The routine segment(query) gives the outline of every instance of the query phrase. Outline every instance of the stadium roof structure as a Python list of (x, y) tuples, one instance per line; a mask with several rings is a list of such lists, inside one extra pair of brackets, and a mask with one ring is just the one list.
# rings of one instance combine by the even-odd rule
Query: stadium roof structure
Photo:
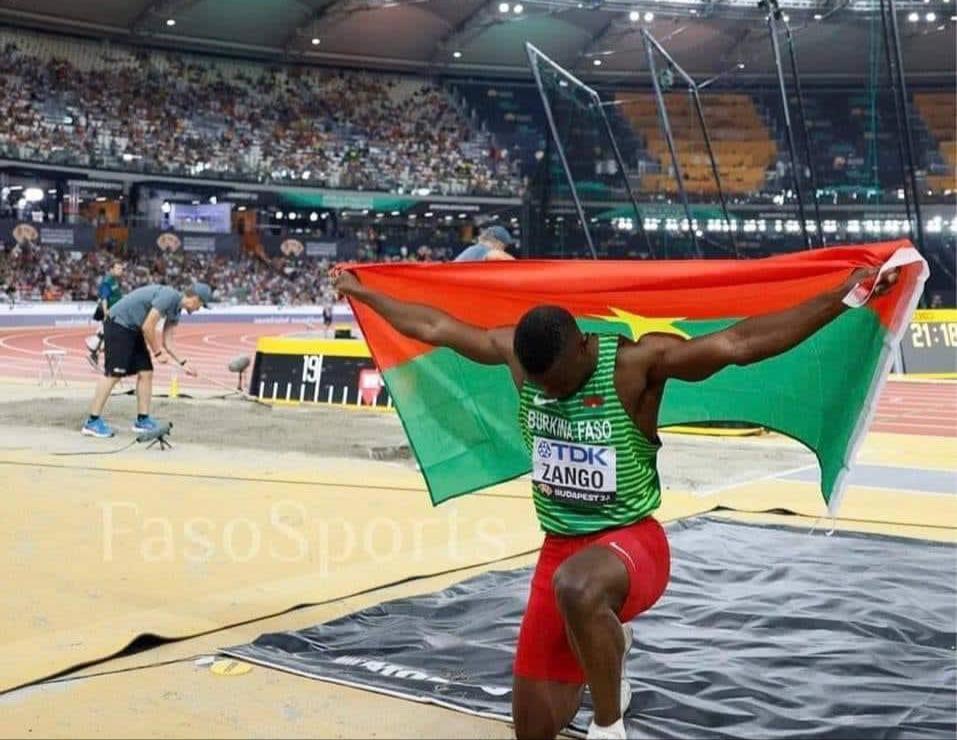
[[(646, 69), (639, 29), (647, 27), (691, 74), (763, 78), (774, 71), (764, 12), (754, 0), (527, 0), (518, 3), (495, 0), (69, 0), (0, 0), (0, 23), (107, 38), (158, 47), (207, 51), (238, 56), (356, 67), (398, 69), (433, 74), (526, 76), (525, 41), (530, 41), (558, 63), (589, 78), (621, 82), (637, 79)], [(802, 75), (837, 81), (865, 78), (874, 61), (868, 51), (882, 36), (876, 0), (778, 0), (797, 38)], [(955, 0), (897, 0), (904, 58), (909, 77), (951, 77), (955, 71)]]

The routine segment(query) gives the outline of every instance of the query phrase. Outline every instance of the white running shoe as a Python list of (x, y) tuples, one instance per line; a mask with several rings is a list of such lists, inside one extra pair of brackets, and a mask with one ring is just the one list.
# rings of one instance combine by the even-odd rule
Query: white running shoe
[(623, 720), (619, 719), (616, 723), (608, 727), (602, 727), (597, 725), (592, 721), (586, 735), (587, 740), (627, 740), (627, 736)]

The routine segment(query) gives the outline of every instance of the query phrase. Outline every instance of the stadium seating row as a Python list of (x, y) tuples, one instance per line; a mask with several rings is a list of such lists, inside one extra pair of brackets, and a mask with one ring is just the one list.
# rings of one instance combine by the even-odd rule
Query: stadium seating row
[(946, 171), (927, 175), (927, 187), (932, 190), (957, 190), (957, 141), (955, 135), (955, 121), (957, 121), (957, 96), (946, 93), (917, 93), (914, 98), (915, 106), (928, 130), (935, 140), (941, 157), (943, 161), (941, 169)]
[[(702, 105), (723, 190), (730, 194), (744, 194), (760, 190), (765, 180), (765, 172), (776, 160), (777, 148), (752, 98), (743, 94), (709, 93), (701, 96)], [(713, 195), (717, 191), (702, 129), (689, 96), (683, 93), (669, 93), (664, 96), (670, 125), (674, 137), (678, 161), (688, 192)], [(656, 101), (652, 95), (618, 94), (617, 99), (622, 114), (644, 141), (648, 155), (658, 162), (661, 172), (644, 175), (639, 183), (643, 193), (674, 193), (677, 189), (668, 144), (660, 125)]]

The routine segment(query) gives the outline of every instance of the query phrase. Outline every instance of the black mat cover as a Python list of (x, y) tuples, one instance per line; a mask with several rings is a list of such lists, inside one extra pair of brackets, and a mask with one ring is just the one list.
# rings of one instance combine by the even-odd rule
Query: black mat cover
[[(732, 737), (737, 738), (957, 738), (955, 647), (957, 550), (953, 545), (881, 536), (759, 526), (701, 517), (668, 525), (673, 561), (671, 585), (657, 607), (635, 619), (635, 642), (627, 666), (634, 693), (627, 721), (630, 736), (664, 738)], [(437, 593), (393, 601), (299, 632), (263, 635), (252, 644), (225, 650), (229, 655), (291, 672), (487, 716), (510, 717), (511, 664), (531, 571), (525, 570), (486, 573)], [(573, 726), (585, 729), (591, 716), (587, 699)]]

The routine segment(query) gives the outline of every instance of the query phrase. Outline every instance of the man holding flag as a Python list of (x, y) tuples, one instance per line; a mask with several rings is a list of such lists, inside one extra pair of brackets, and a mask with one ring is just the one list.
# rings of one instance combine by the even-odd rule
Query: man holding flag
[(479, 365), (505, 365), (518, 391), (518, 423), (525, 449), (531, 460), (533, 500), (545, 536), (520, 634), (514, 668), (513, 717), (518, 738), (554, 737), (574, 718), (587, 682), (595, 708), (589, 738), (625, 738), (623, 717), (632, 693), (622, 669), (633, 637), (628, 622), (659, 600), (670, 577), (670, 554), (664, 531), (652, 515), (661, 503), (657, 467), (659, 413), (668, 380), (702, 382), (727, 367), (751, 365), (793, 349), (848, 311), (849, 294), (880, 296), (890, 291), (899, 277), (896, 269), (880, 275), (876, 268), (859, 268), (846, 278), (793, 307), (752, 316), (718, 330), (688, 338), (652, 330), (633, 341), (615, 334), (583, 333), (575, 316), (563, 307), (542, 305), (527, 310), (514, 326), (488, 329), (466, 323), (433, 306), (399, 300), (362, 284), (351, 272), (338, 272), (335, 287), (359, 305), (361, 319), (367, 307), (403, 336), (432, 347), (447, 348)]

